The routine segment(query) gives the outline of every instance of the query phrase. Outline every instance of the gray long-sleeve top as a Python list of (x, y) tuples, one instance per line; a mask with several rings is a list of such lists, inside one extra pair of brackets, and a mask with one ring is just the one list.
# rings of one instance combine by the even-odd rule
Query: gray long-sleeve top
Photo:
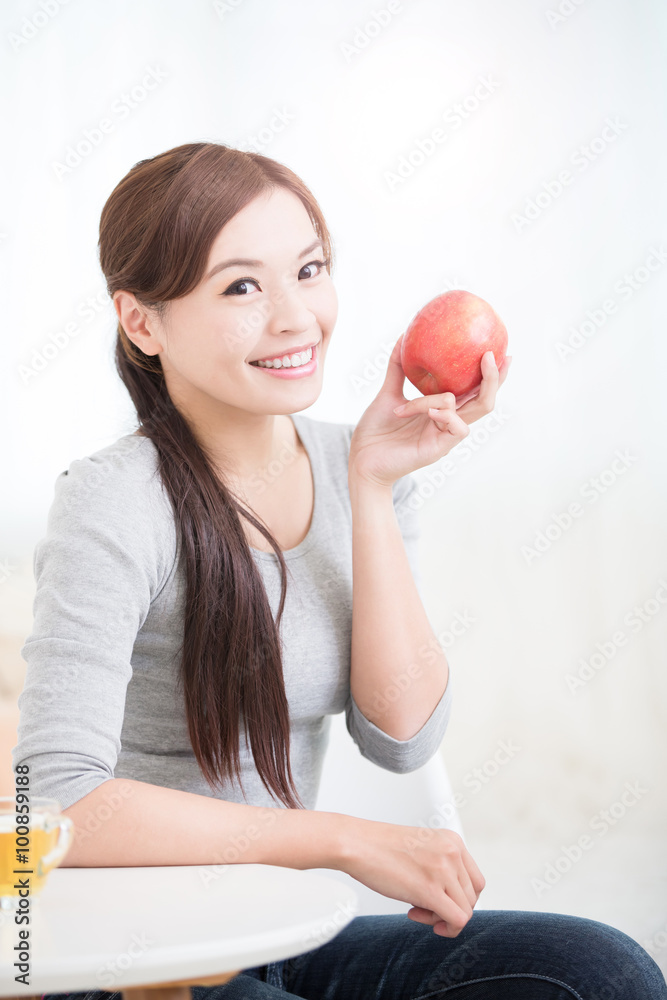
[[(34, 555), (36, 586), (33, 627), (21, 651), (27, 665), (13, 765), (29, 764), (31, 794), (55, 798), (64, 810), (111, 778), (128, 778), (232, 801), (274, 807), (281, 805), (262, 784), (241, 730), (240, 745), (243, 791), (235, 781), (214, 792), (203, 776), (190, 744), (182, 693), (177, 689), (178, 651), (182, 639), (185, 571), (177, 552), (176, 521), (159, 475), (156, 448), (149, 438), (128, 434), (93, 454), (73, 461), (57, 478), (45, 536), (37, 543)], [(288, 588), (281, 626), (284, 678), (292, 725), (290, 759), (296, 787), (306, 808), (314, 808), (332, 715), (345, 711), (347, 728), (363, 756), (387, 770), (404, 774), (427, 763), (440, 746), (451, 712), (451, 682), (421, 730), (408, 740), (398, 741), (367, 720), (350, 694), (352, 607), (352, 520), (347, 473), (352, 424), (337, 424), (295, 414), (291, 418), (310, 458), (315, 489), (313, 517), (308, 533), (299, 545), (283, 552), (288, 569)], [(394, 504), (415, 581), (420, 587), (417, 560), (418, 520), (408, 498), (417, 487), (414, 478), (405, 475), (393, 485)], [(275, 619), (280, 595), (280, 572), (276, 554), (253, 549)]]

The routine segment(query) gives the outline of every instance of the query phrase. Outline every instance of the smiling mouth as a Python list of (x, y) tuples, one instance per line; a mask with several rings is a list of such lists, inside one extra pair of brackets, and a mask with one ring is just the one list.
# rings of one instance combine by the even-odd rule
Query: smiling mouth
[(254, 366), (279, 369), (282, 368), (298, 368), (306, 365), (312, 360), (317, 344), (313, 344), (307, 348), (266, 359), (257, 359), (248, 363)]

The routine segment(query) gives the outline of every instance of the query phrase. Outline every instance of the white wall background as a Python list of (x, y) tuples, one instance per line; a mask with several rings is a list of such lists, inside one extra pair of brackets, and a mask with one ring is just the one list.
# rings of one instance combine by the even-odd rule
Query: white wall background
[[(387, 3), (145, 0), (47, 0), (4, 3), (0, 12), (5, 131), (4, 192), (0, 212), (3, 323), (0, 584), (5, 689), (31, 622), (32, 549), (44, 531), (55, 478), (74, 459), (93, 452), (133, 429), (133, 410), (112, 365), (115, 323), (96, 258), (98, 215), (111, 190), (135, 162), (187, 141), (214, 140), (246, 148), (252, 135), (262, 135), (258, 150), (291, 166), (314, 191), (334, 236), (340, 309), (322, 395), (308, 414), (324, 420), (356, 421), (379, 389), (390, 348), (425, 301), (450, 287), (464, 287), (490, 301), (507, 324), (513, 365), (496, 407), (445, 460), (416, 474), (424, 488), (421, 512), (423, 593), (431, 621), (449, 656), (458, 704), (442, 748), (472, 851), (489, 880), (485, 904), (566, 910), (610, 921), (636, 935), (666, 965), (667, 896), (666, 827), (667, 700), (666, 381), (667, 202), (665, 141), (667, 9), (656, 0), (418, 0)], [(533, 882), (585, 833), (595, 844), (553, 887), (539, 893)], [(106, 117), (113, 126), (80, 162), (58, 178), (54, 166)], [(387, 180), (438, 127), (446, 137), (395, 186)], [(596, 653), (598, 643), (613, 651), (574, 693), (566, 680)], [(158, 83), (123, 114), (119, 105), (151, 68)], [(502, 739), (520, 748), (500, 769), (491, 763)], [(559, 532), (554, 519), (578, 501), (581, 515)], [(72, 322), (78, 330), (63, 347), (43, 349)], [(618, 806), (626, 781), (642, 788), (633, 805)], [(563, 358), (558, 347), (583, 328), (579, 346)], [(449, 632), (457, 614), (469, 622), (457, 638)], [(268, 128), (277, 111), (288, 121), (279, 133)], [(612, 827), (601, 833), (600, 810), (611, 810)], [(532, 221), (516, 221), (539, 194)], [(549, 528), (541, 554), (526, 553)], [(564, 169), (571, 179), (559, 194), (555, 182)], [(483, 78), (490, 82), (481, 101), (473, 96)], [(485, 780), (478, 790), (470, 775), (480, 767)]]

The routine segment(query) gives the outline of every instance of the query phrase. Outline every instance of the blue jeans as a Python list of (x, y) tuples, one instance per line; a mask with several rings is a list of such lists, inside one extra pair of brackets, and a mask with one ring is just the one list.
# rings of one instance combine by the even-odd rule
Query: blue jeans
[[(365, 915), (354, 918), (331, 941), (299, 956), (246, 969), (223, 986), (192, 987), (192, 1000), (274, 1000), (298, 997), (310, 1000), (544, 1000), (667, 1000), (667, 984), (657, 964), (639, 944), (622, 932), (600, 922), (572, 916), (526, 911), (478, 910), (455, 939), (436, 935), (431, 925), (414, 922), (404, 914)], [(69, 994), (70, 1000), (120, 1000), (120, 994), (97, 992)], [(59, 1000), (64, 994), (46, 994), (44, 1000)]]

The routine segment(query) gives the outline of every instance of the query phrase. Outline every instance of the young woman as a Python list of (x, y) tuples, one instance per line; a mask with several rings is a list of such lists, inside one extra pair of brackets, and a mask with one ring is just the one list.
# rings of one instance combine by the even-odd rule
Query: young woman
[[(100, 262), (118, 315), (117, 368), (137, 410), (138, 430), (70, 466), (58, 477), (46, 535), (36, 547), (34, 627), (23, 648), (27, 669), (14, 764), (29, 763), (33, 794), (56, 797), (78, 831), (67, 866), (183, 865), (232, 861), (342, 870), (379, 892), (412, 905), (407, 914), (356, 917), (331, 942), (293, 959), (248, 969), (224, 986), (194, 988), (195, 1000), (291, 996), (315, 998), (436, 998), (451, 994), (460, 1000), (603, 998), (666, 1000), (665, 980), (649, 955), (627, 935), (601, 923), (562, 915), (474, 910), (485, 880), (459, 835), (440, 828), (420, 840), (419, 829), (314, 810), (330, 715), (345, 711), (348, 729), (364, 755), (389, 771), (413, 771), (438, 751), (451, 710), (447, 660), (436, 644), (415, 583), (417, 533), (410, 472), (438, 461), (469, 433), (469, 424), (490, 411), (509, 367), (484, 356), (480, 389), (457, 400), (448, 392), (404, 402), (399, 338), (377, 396), (355, 425), (319, 421), (299, 413), (317, 400), (337, 313), (330, 237), (317, 202), (295, 173), (270, 158), (212, 143), (193, 143), (137, 163), (112, 192), (100, 217)], [(398, 703), (382, 696), (412, 664), (409, 684)], [(240, 855), (232, 846), (251, 823), (263, 832)], [(104, 822), (89, 822), (105, 802)]]

